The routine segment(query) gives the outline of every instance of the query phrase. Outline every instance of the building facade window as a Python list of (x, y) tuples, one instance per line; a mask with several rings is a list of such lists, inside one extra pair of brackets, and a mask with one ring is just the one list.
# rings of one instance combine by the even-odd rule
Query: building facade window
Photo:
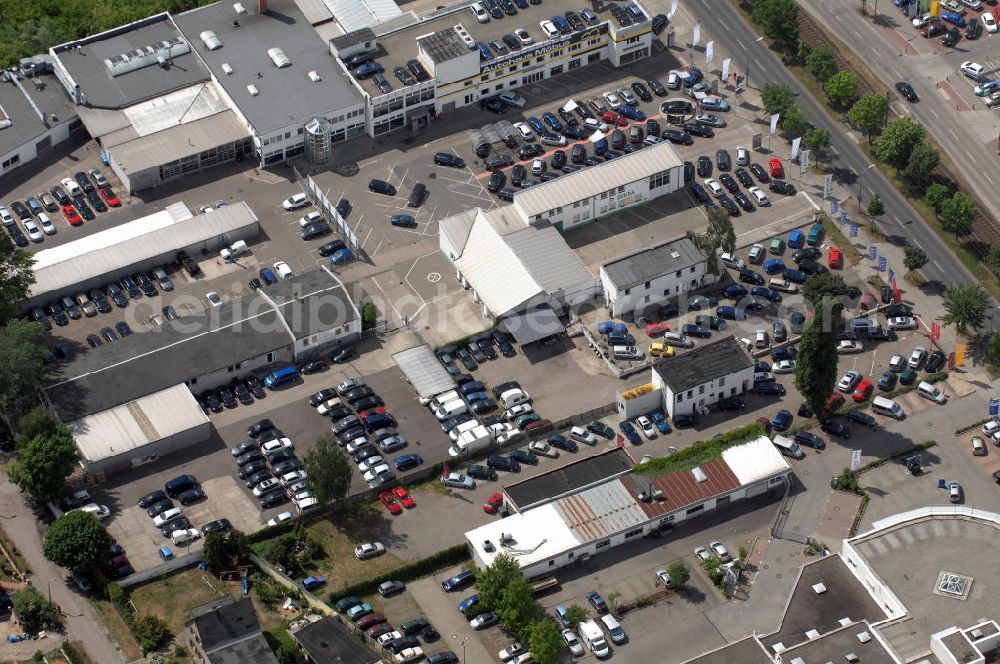
[(669, 169), (650, 176), (649, 181), (649, 190), (657, 189), (658, 188), (669, 185), (671, 181)]
[(685, 512), (689, 516), (697, 513), (703, 511), (705, 507), (703, 503), (694, 507), (690, 508)]
[(624, 537), (626, 540), (642, 535), (643, 529), (639, 528), (631, 531), (626, 532)]
[(610, 543), (610, 539), (605, 539), (595, 544), (595, 549), (600, 549), (608, 547)]

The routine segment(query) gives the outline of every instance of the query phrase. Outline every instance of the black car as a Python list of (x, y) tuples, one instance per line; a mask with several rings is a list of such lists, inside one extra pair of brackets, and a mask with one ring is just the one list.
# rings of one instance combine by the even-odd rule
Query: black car
[(698, 165), (697, 169), (698, 177), (702, 178), (706, 178), (712, 175), (712, 160), (703, 155), (698, 158)]
[(237, 398), (242, 405), (249, 405), (253, 403), (253, 398), (248, 387), (245, 383), (238, 381), (234, 381), (232, 385), (232, 389), (235, 393)]
[(815, 247), (802, 247), (794, 252), (792, 256), (793, 262), (798, 265), (805, 260), (814, 260), (818, 258), (822, 255), (820, 250)]
[(544, 154), (545, 149), (542, 145), (535, 143), (525, 145), (518, 149), (517, 153), (519, 160), (523, 161)]
[(97, 334), (89, 334), (86, 338), (87, 343), (91, 348), (95, 348), (104, 344), (101, 339)]
[(181, 505), (187, 506), (205, 499), (207, 495), (200, 489), (191, 489), (181, 493), (177, 498)]
[(830, 419), (821, 423), (821, 430), (832, 435), (846, 439), (851, 437), (851, 433), (849, 428), (841, 422), (837, 420)]
[(789, 196), (795, 195), (796, 191), (794, 185), (781, 180), (772, 180), (770, 183), (769, 188), (771, 192), (780, 193)]
[(148, 516), (152, 518), (157, 516), (166, 511), (174, 507), (173, 502), (168, 497), (164, 497), (152, 503), (150, 503), (146, 509)]
[(794, 434), (794, 440), (801, 445), (808, 446), (820, 450), (825, 449), (826, 445), (825, 441), (820, 437), (812, 432), (802, 430), (804, 431), (799, 431)]
[(408, 635), (393, 639), (385, 646), (385, 647), (393, 653), (396, 654), (407, 648), (411, 648), (419, 646), (419, 641), (416, 636)]
[(676, 414), (673, 419), (675, 428), (683, 428), (692, 427), (696, 425), (698, 421), (697, 416), (692, 413), (690, 414)]
[(661, 97), (666, 96), (668, 92), (664, 85), (656, 78), (653, 78), (646, 81), (647, 86), (652, 90), (655, 95)]
[(734, 397), (726, 397), (718, 400), (718, 406), (721, 411), (738, 411), (746, 409), (747, 406), (744, 400)]
[(52, 187), (50, 190), (51, 194), (56, 198), (60, 205), (67, 206), (65, 205), (70, 205), (74, 202), (69, 195), (68, 195), (62, 187), (57, 185)]
[(877, 425), (875, 418), (871, 415), (860, 410), (851, 410), (846, 414), (846, 418), (850, 421), (859, 424), (868, 428), (875, 428)]
[(685, 131), (693, 135), (706, 138), (714, 137), (714, 129), (711, 127), (702, 123), (696, 122), (688, 122), (683, 125)]
[(252, 475), (248, 475), (245, 483), (247, 488), (251, 489), (270, 477), (273, 477), (270, 471), (265, 468), (258, 471)]
[(83, 219), (89, 221), (94, 219), (95, 215), (90, 206), (86, 203), (82, 197), (78, 197), (75, 201), (75, 206)]
[(912, 103), (918, 102), (919, 98), (914, 89), (908, 82), (897, 82), (895, 85), (895, 89), (908, 101)]
[(211, 412), (217, 413), (222, 411), (223, 407), (215, 391), (209, 390), (204, 393), (201, 398), (202, 402), (206, 405)]
[(108, 300), (103, 291), (99, 289), (92, 289), (89, 294), (97, 309), (101, 313), (109, 313), (112, 309), (111, 303)]
[(485, 357), (489, 360), (494, 360), (498, 358), (498, 355), (492, 344), (491, 340), (488, 338), (477, 339), (475, 342)]
[(96, 190), (88, 175), (85, 172), (81, 171), (74, 174), (74, 178), (84, 191), (87, 193), (95, 192)]
[(982, 24), (973, 17), (966, 25), (965, 38), (972, 40), (976, 39), (980, 36), (982, 29)]
[(65, 312), (59, 303), (51, 303), (46, 308), (47, 313), (52, 317), (54, 322), (59, 326), (64, 326), (68, 324), (68, 319)]
[(157, 290), (148, 275), (142, 272), (138, 272), (134, 277), (135, 281), (141, 289), (144, 295), (151, 297), (157, 295)]
[(933, 373), (939, 371), (945, 363), (945, 354), (939, 350), (932, 352), (926, 361), (924, 369), (929, 373)]
[(447, 166), (457, 168), (465, 168), (465, 160), (451, 153), (439, 152), (434, 155), (434, 162), (436, 165)]
[(828, 268), (815, 260), (809, 259), (804, 259), (799, 262), (799, 270), (809, 275), (822, 274), (828, 272)]
[(338, 239), (327, 243), (318, 248), (318, 254), (323, 257), (328, 257), (340, 250), (346, 248), (346, 243), (342, 240)]
[(688, 100), (674, 99), (662, 103), (660, 107), (661, 113), (669, 115), (670, 114), (691, 114), (694, 110), (693, 105)]
[(331, 356), (331, 361), (338, 364), (347, 362), (348, 361), (356, 356), (356, 349), (352, 346), (345, 346), (336, 350)]
[(751, 200), (741, 191), (734, 192), (734, 198), (737, 204), (746, 212), (754, 212), (755, 207)]
[(318, 221), (309, 224), (302, 228), (300, 235), (302, 240), (307, 241), (328, 235), (332, 233), (332, 228), (326, 221)]
[(238, 455), (235, 459), (236, 464), (241, 467), (245, 466), (253, 462), (266, 459), (258, 447), (253, 447)]
[(166, 493), (162, 490), (156, 490), (139, 498), (137, 502), (138, 506), (143, 509), (147, 509), (153, 504), (167, 498)]
[(87, 198), (91, 205), (97, 212), (102, 213), (107, 211), (107, 207), (102, 198), (95, 192), (91, 192), (87, 194)]
[(729, 192), (734, 194), (740, 190), (739, 186), (734, 178), (730, 174), (726, 173), (722, 173), (719, 177), (719, 181)]
[(663, 14), (658, 14), (652, 18), (652, 28), (653, 34), (658, 35), (669, 25), (669, 20), (667, 16)]
[(216, 520), (206, 523), (202, 528), (202, 534), (206, 536), (211, 533), (216, 532), (223, 533), (232, 530), (232, 524), (228, 519), (224, 518)]
[(555, 448), (569, 452), (578, 452), (578, 447), (577, 443), (560, 434), (552, 434), (547, 439), (548, 444)]
[(281, 488), (277, 488), (260, 496), (258, 499), (261, 508), (270, 508), (287, 502), (290, 500), (288, 494)]
[(104, 340), (110, 343), (117, 340), (118, 336), (112, 328), (108, 327), (105, 327), (100, 330), (100, 333)]
[(274, 423), (269, 419), (265, 418), (254, 423), (248, 428), (247, 433), (249, 437), (257, 439), (266, 431), (274, 429)]
[(510, 472), (520, 472), (520, 464), (514, 459), (500, 455), (491, 455), (486, 458), (486, 463), (489, 468), (504, 470)]
[(956, 26), (947, 31), (944, 37), (940, 40), (942, 44), (947, 47), (952, 47), (956, 46), (961, 36), (961, 34)]
[(691, 182), (689, 186), (689, 190), (696, 199), (701, 203), (707, 203), (711, 200), (708, 194), (702, 185), (696, 182)]
[(523, 183), (527, 177), (527, 170), (523, 165), (517, 164), (512, 168), (511, 172), (510, 181), (513, 186), (518, 187), (522, 186)]
[(233, 392), (228, 386), (223, 386), (218, 389), (218, 396), (226, 408), (235, 408), (237, 405), (237, 401)]
[(419, 61), (415, 59), (407, 60), (406, 66), (414, 76), (418, 82), (423, 82), (431, 79), (430, 75)]
[(895, 317), (901, 317), (912, 316), (913, 311), (910, 306), (903, 304), (896, 304), (885, 307), (882, 311), (883, 315), (888, 318)]
[(112, 283), (105, 287), (105, 291), (108, 297), (110, 297), (114, 304), (120, 308), (126, 307), (128, 303), (127, 297), (121, 287), (117, 284)]
[(487, 182), (487, 191), (491, 193), (496, 194), (506, 183), (506, 176), (503, 171), (497, 170), (491, 174)]
[(695, 171), (694, 164), (689, 161), (684, 161), (683, 166), (683, 177), (685, 182), (689, 182), (693, 180)]
[(404, 67), (400, 66), (394, 68), (393, 73), (404, 85), (409, 86), (415, 84), (416, 80), (410, 72)]
[(512, 344), (505, 333), (495, 329), (491, 334), (493, 343), (497, 346), (501, 354), (505, 357), (513, 357), (516, 353)]
[(749, 167), (752, 174), (757, 178), (758, 182), (763, 183), (769, 183), (770, 177), (766, 170), (759, 164), (755, 163), (751, 163)]
[(245, 382), (248, 388), (255, 399), (263, 399), (266, 395), (261, 382), (258, 378), (252, 376), (247, 378)]
[(763, 276), (752, 270), (748, 269), (744, 269), (739, 272), (738, 278), (739, 282), (763, 286), (765, 282)]
[(716, 152), (716, 166), (721, 171), (728, 171), (731, 167), (731, 158), (727, 150), (723, 149), (718, 149)]
[(556, 150), (553, 154), (551, 160), (551, 164), (552, 168), (557, 169), (562, 169), (566, 165), (567, 161), (567, 157), (565, 151), (561, 150)]
[(261, 472), (267, 470), (267, 462), (262, 459), (258, 459), (249, 463), (242, 464), (236, 472), (236, 476), (242, 480), (248, 479)]
[(719, 197), (718, 203), (727, 210), (730, 216), (740, 216), (741, 214), (740, 208), (737, 206), (735, 202), (726, 195)]
[(634, 92), (642, 101), (647, 102), (652, 101), (652, 95), (643, 83), (636, 81), (631, 84), (631, 87)]
[(165, 538), (169, 537), (176, 530), (184, 530), (192, 527), (192, 525), (186, 516), (181, 515), (173, 519), (162, 524), (160, 529), (161, 535)]
[(749, 174), (744, 168), (741, 167), (736, 169), (735, 174), (737, 180), (745, 187), (749, 188), (754, 184), (752, 179)]
[(29, 241), (18, 225), (12, 225), (7, 229), (17, 247), (25, 247), (29, 245)]
[(661, 134), (661, 138), (675, 144), (690, 145), (694, 142), (692, 137), (687, 133), (673, 129), (664, 129)]

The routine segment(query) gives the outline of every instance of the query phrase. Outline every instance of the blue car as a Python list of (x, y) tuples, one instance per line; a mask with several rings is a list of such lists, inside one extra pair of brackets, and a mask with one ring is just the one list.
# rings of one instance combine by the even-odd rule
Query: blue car
[(547, 133), (547, 130), (545, 126), (537, 117), (531, 116), (526, 121), (533, 130), (539, 134)]
[(266, 285), (270, 285), (276, 283), (277, 279), (273, 271), (270, 268), (264, 267), (259, 269), (259, 276), (262, 282)]
[(687, 77), (684, 80), (684, 87), (689, 88), (693, 86), (702, 80), (704, 76), (701, 70), (697, 68), (693, 68), (689, 70)]
[(792, 414), (787, 410), (781, 409), (772, 420), (772, 428), (778, 431), (783, 431), (787, 430), (791, 423), (793, 418)]
[(699, 103), (702, 110), (727, 112), (731, 109), (728, 101), (713, 97), (706, 97)]
[(650, 414), (651, 419), (660, 432), (665, 434), (671, 432), (671, 428), (661, 411), (657, 410)]
[(634, 121), (641, 121), (645, 120), (645, 116), (644, 112), (630, 105), (627, 104), (620, 107), (616, 110), (620, 115)]
[(489, 60), (493, 58), (492, 52), (487, 44), (483, 42), (478, 42), (477, 45), (480, 53), (480, 57), (481, 61), (485, 61)]
[(544, 123), (550, 127), (554, 132), (562, 132), (563, 128), (564, 128), (562, 123), (552, 112), (544, 112), (542, 118)]
[(478, 594), (473, 594), (462, 601), (458, 604), (458, 608), (459, 612), (464, 613), (469, 609), (470, 609), (478, 604), (479, 600)]
[(722, 292), (723, 296), (733, 299), (737, 299), (748, 294), (747, 288), (741, 284), (737, 284), (733, 283), (725, 287)]
[(627, 421), (622, 421), (619, 426), (621, 433), (633, 444), (640, 444), (640, 437), (632, 424)]
[(967, 23), (966, 19), (960, 13), (948, 11), (941, 14), (941, 19), (958, 27), (965, 27)]
[(784, 271), (785, 267), (784, 263), (782, 259), (775, 258), (773, 259), (769, 259), (764, 263), (763, 267), (765, 274), (776, 274)]
[(597, 330), (599, 334), (606, 335), (618, 332), (622, 334), (626, 334), (627, 328), (624, 323), (611, 321), (603, 321), (597, 325)]
[(561, 15), (557, 15), (552, 17), (551, 21), (560, 32), (562, 34), (569, 34), (572, 30), (572, 29), (568, 21)]
[(796, 229), (791, 232), (788, 239), (787, 246), (791, 249), (797, 249), (802, 247), (805, 239), (804, 233), (800, 230)]
[(466, 401), (470, 404), (480, 401), (486, 400), (491, 398), (487, 392), (483, 391), (475, 392), (466, 395)]
[(476, 579), (475, 575), (472, 571), (465, 570), (441, 583), (442, 587), (445, 592), (453, 592), (470, 586), (474, 584)]
[[(302, 581), (303, 586), (307, 591), (311, 591), (323, 586), (325, 583), (325, 578), (322, 576), (310, 576)], [(369, 612), (371, 610), (369, 606)]]
[(759, 296), (767, 299), (772, 302), (781, 302), (782, 298), (781, 294), (766, 287), (756, 286), (751, 289), (751, 294), (755, 296)]
[(406, 454), (395, 459), (393, 463), (397, 471), (405, 471), (419, 466), (422, 462), (422, 457), (418, 454)]
[(716, 309), (716, 316), (721, 319), (726, 320), (745, 320), (746, 318), (744, 311), (731, 306), (718, 306)]
[(344, 265), (352, 258), (352, 254), (350, 250), (346, 248), (341, 248), (334, 252), (330, 257), (331, 264), (336, 265)]

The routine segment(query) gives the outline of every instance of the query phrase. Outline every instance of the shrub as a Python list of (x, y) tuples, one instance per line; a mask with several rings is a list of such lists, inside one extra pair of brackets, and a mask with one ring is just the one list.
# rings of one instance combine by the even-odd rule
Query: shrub
[(377, 321), (378, 313), (379, 313), (377, 307), (372, 303), (365, 303), (362, 308), (362, 329), (367, 330), (375, 327)]
[(155, 615), (143, 614), (136, 614), (130, 621), (130, 626), (133, 632), (144, 652), (149, 652), (158, 648), (163, 642), (168, 635), (165, 622)]

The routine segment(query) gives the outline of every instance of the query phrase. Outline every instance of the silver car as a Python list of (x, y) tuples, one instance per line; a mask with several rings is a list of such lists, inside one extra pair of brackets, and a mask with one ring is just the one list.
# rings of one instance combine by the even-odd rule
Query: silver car
[(450, 487), (470, 490), (475, 488), (476, 484), (475, 480), (472, 478), (457, 472), (452, 472), (447, 475), (441, 477), (441, 482), (445, 485)]

